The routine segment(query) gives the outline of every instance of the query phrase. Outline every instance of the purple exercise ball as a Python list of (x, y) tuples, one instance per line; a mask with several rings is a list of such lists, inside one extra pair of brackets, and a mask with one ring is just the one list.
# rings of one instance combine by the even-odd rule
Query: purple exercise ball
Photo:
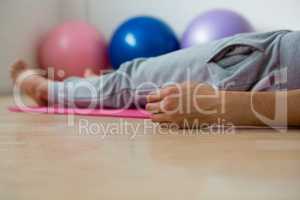
[(253, 28), (251, 24), (241, 15), (235, 12), (229, 10), (219, 9), (210, 11), (209, 11), (195, 18), (188, 27), (183, 35), (182, 42), (182, 48), (186, 48), (220, 39), (238, 34), (240, 33), (253, 32)]

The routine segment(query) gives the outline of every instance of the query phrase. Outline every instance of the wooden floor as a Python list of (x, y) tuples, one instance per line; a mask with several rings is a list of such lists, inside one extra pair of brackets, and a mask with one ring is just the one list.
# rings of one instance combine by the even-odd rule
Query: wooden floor
[[(221, 134), (216, 132), (195, 131), (191, 132), (161, 130), (149, 121), (102, 118), (76, 117), (74, 121), (63, 116), (51, 116), (31, 114), (21, 114), (9, 113), (6, 109), (12, 102), (11, 98), (0, 98), (0, 200), (33, 200), (37, 199), (50, 200), (82, 199), (87, 200), (112, 200), (173, 199), (184, 200), (215, 199), (242, 200), (265, 199), (279, 200), (300, 199), (300, 130), (291, 130), (287, 132), (280, 132), (269, 130), (238, 130), (234, 133)], [(74, 122), (74, 126), (68, 126), (68, 122)], [(86, 131), (89, 122), (90, 132)], [(102, 133), (111, 134), (106, 136)]]

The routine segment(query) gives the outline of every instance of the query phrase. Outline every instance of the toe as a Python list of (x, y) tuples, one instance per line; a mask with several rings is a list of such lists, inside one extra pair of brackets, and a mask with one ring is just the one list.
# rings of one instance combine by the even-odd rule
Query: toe
[(85, 79), (86, 78), (97, 76), (97, 74), (91, 69), (86, 69), (84, 75)]
[(20, 74), (25, 70), (27, 69), (26, 63), (24, 61), (20, 60), (18, 61), (11, 66), (10, 70), (11, 74), (11, 78), (15, 81)]

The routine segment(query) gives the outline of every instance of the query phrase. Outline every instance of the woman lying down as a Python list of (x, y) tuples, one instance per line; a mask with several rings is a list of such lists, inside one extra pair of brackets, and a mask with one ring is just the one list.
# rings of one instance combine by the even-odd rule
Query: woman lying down
[(118, 71), (98, 76), (88, 73), (85, 78), (71, 78), (61, 82), (53, 81), (28, 69), (25, 62), (19, 61), (11, 67), (11, 75), (14, 82), (24, 92), (35, 100), (40, 105), (46, 104), (86, 108), (92, 106), (114, 108), (126, 108), (131, 107), (144, 108), (152, 114), (152, 121), (162, 123), (174, 123), (184, 128), (189, 128), (188, 125), (196, 122), (203, 123), (216, 123), (220, 118), (236, 125), (255, 126), (265, 125), (280, 126), (286, 125), (295, 126), (300, 125), (300, 88), (300, 32), (280, 31), (275, 32), (243, 34), (188, 49), (178, 51), (159, 57), (144, 59), (139, 59), (123, 64)]

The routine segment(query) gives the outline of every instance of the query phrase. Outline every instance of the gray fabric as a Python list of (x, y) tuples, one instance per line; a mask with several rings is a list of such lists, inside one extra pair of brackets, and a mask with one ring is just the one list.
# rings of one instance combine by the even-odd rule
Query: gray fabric
[[(53, 103), (63, 103), (70, 106), (75, 105), (85, 107), (89, 104), (115, 108), (126, 107), (134, 105), (142, 106), (145, 105), (145, 96), (155, 89), (161, 88), (171, 84), (192, 81), (202, 83), (208, 83), (221, 89), (235, 91), (246, 91), (253, 90), (264, 91), (290, 89), (295, 89), (300, 88), (299, 76), (300, 54), (300, 32), (280, 31), (275, 32), (242, 34), (214, 42), (178, 51), (158, 57), (146, 59), (141, 58), (123, 64), (118, 71), (95, 78), (84, 79), (76, 78), (69, 79), (62, 83), (55, 82), (49, 86), (51, 99)], [(95, 89), (87, 89), (91, 87)]]

